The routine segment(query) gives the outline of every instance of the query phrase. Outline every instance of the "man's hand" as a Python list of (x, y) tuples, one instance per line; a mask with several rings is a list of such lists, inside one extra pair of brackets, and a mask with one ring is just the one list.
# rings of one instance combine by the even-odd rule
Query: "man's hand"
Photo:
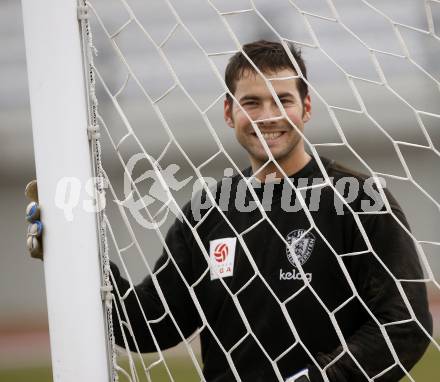
[(31, 200), (26, 209), (26, 219), (29, 223), (27, 231), (27, 240), (26, 242), (28, 250), (33, 258), (43, 259), (43, 251), (41, 235), (42, 234), (43, 226), (40, 220), (40, 210), (38, 202), (38, 191), (37, 182), (38, 181), (34, 180), (27, 184), (25, 191), (25, 196)]

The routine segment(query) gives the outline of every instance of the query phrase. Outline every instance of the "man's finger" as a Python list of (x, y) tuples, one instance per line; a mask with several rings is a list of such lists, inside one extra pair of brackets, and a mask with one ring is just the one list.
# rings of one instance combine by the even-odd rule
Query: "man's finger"
[(27, 207), (26, 208), (26, 220), (30, 222), (33, 222), (39, 219), (40, 215), (40, 210), (39, 205), (37, 202), (33, 201), (34, 202), (29, 203)]
[(30, 236), (37, 237), (37, 238), (41, 237), (43, 226), (41, 222), (37, 220), (37, 221), (34, 222), (28, 225), (28, 231), (27, 235), (28, 237)]
[(26, 244), (27, 244), (27, 248), (32, 258), (36, 258), (43, 259), (43, 250), (42, 246), (41, 237), (43, 229), (43, 225), (40, 221), (36, 220), (36, 221), (28, 225), (27, 239)]
[(43, 259), (43, 253), (41, 243), (36, 236), (28, 236), (27, 241), (27, 248), (31, 256), (31, 257), (36, 258)]
[(26, 197), (35, 202), (38, 202), (38, 189), (37, 182), (36, 180), (32, 180), (32, 181), (28, 183), (25, 189), (25, 193)]

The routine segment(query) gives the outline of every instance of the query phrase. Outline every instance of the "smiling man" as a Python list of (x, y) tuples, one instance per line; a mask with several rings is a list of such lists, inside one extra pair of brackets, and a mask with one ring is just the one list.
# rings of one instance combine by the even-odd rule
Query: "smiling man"
[[(377, 203), (372, 195), (379, 193), (375, 185), (368, 188), (368, 178), (349, 170), (328, 159), (311, 157), (304, 148), (303, 134), (305, 125), (311, 118), (311, 101), (306, 82), (306, 69), (300, 53), (294, 46), (284, 47), (277, 42), (259, 41), (243, 46), (243, 51), (234, 55), (227, 66), (225, 79), (229, 92), (224, 103), (225, 123), (234, 130), (238, 141), (248, 153), (251, 166), (243, 171), (244, 177), (257, 179), (253, 193), (241, 176), (236, 175), (219, 182), (213, 194), (218, 205), (226, 188), (231, 196), (224, 208), (207, 208), (201, 217), (192, 210), (190, 202), (183, 209), (185, 220), (177, 219), (167, 234), (165, 250), (155, 266), (155, 279), (149, 276), (132, 290), (115, 265), (111, 266), (117, 292), (123, 299), (136, 343), (127, 332), (130, 349), (151, 352), (175, 345), (200, 329), (204, 378), (208, 381), (305, 381), (358, 382), (370, 380), (397, 382), (421, 357), (429, 342), (432, 325), (420, 263), (401, 208), (387, 190), (380, 190), (387, 203)], [(296, 189), (299, 185), (320, 190), (318, 199), (306, 191), (301, 209), (289, 210), (290, 203), (298, 197)], [(245, 210), (237, 207), (237, 197), (249, 204), (257, 201), (270, 208)], [(357, 193), (341, 202), (347, 185), (356, 185)], [(115, 324), (115, 336), (117, 344), (124, 345), (121, 325)], [(293, 57), (301, 72), (299, 76), (289, 56)], [(366, 206), (377, 210), (365, 213)], [(333, 179), (336, 187), (323, 179)], [(150, 319), (151, 331), (144, 318)]]
[[(247, 59), (242, 55), (236, 55), (230, 62), (226, 71), (226, 82), (228, 86), (238, 103), (234, 103), (232, 97), (228, 94), (224, 104), (225, 121), (235, 132), (238, 142), (248, 151), (251, 164), (254, 172), (264, 165), (268, 159), (268, 155), (257, 133), (258, 129), (273, 157), (287, 174), (292, 174), (306, 165), (311, 156), (305, 151), (302, 136), (304, 125), (311, 118), (311, 101), (310, 96), (307, 92), (307, 85), (296, 73), (281, 45), (274, 47), (266, 47), (264, 41), (253, 45), (247, 45), (250, 57), (259, 49), (278, 49), (278, 54), (262, 56), (254, 63), (271, 84), (273, 92), (269, 89), (265, 79), (261, 74), (257, 73)], [(273, 162), (265, 168), (264, 173), (259, 173), (258, 178), (264, 179), (266, 174), (275, 173), (282, 177)], [(285, 62), (276, 62), (280, 55), (284, 55)], [(301, 59), (302, 73), (306, 76), (306, 69)], [(252, 121), (258, 125), (257, 129), (252, 125)]]

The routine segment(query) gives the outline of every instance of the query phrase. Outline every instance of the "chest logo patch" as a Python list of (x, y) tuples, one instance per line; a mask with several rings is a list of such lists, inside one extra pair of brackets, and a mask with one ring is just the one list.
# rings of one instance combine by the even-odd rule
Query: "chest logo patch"
[(210, 274), (211, 280), (227, 277), (233, 275), (235, 254), (236, 242), (236, 237), (232, 238), (226, 238), (218, 239), (210, 241)]
[(296, 257), (302, 266), (310, 257), (314, 247), (315, 243), (315, 237), (313, 233), (309, 232), (305, 234), (306, 230), (302, 229), (298, 229), (292, 231), (287, 235), (286, 240), (288, 244), (286, 247), (286, 251), (287, 257), (290, 263), (295, 267), (296, 267), (294, 258)]

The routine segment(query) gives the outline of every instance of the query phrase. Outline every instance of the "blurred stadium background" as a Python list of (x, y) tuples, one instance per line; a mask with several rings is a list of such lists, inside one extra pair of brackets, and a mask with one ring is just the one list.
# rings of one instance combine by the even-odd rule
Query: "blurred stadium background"
[[(25, 250), (24, 186), (35, 174), (21, 7), (18, 0), (1, 0), (0, 5), (0, 257), (0, 371), (46, 365), (50, 359), (43, 267), (41, 262), (31, 260)], [(392, 145), (367, 119), (340, 111), (337, 116), (351, 145), (375, 171), (404, 176), (403, 168)], [(357, 85), (370, 113), (394, 139), (420, 144), (427, 144), (411, 110), (382, 87), (357, 81)], [(195, 60), (200, 55), (183, 32), (171, 39), (166, 49), (175, 69), (196, 101), (206, 108), (222, 91), (202, 58)], [(166, 99), (163, 105), (169, 122), (180, 143), (194, 162), (200, 164), (215, 153), (215, 148), (199, 117), (182, 95), (177, 92)], [(397, 92), (418, 109), (440, 114), (440, 91), (434, 82), (416, 70), (404, 60), (382, 55), (380, 61), (389, 82)], [(333, 23), (314, 18), (309, 19), (323, 46), (348, 73), (378, 81), (369, 53)], [(387, 185), (402, 205), (415, 236), (420, 240), (439, 242), (440, 212), (436, 206), (419, 192), (411, 183), (387, 178)], [(391, 26), (359, 1), (338, 0), (333, 2), (348, 26), (366, 42), (377, 49), (398, 53), (400, 49)], [(304, 48), (303, 53), (308, 65), (309, 78), (330, 105), (356, 108), (356, 101), (345, 77), (317, 50)], [(134, 86), (130, 82), (119, 99), (136, 132), (153, 156), (161, 152), (167, 141), (150, 108)], [(128, 27), (117, 39), (134, 70), (147, 66), (154, 69), (145, 71), (141, 81), (151, 94), (160, 95), (167, 86), (168, 76), (155, 61), (154, 53), (148, 44), (139, 45), (139, 29)], [(234, 49), (222, 28), (207, 21), (209, 13), (202, 1), (186, 0), (175, 4), (184, 20), (208, 52)], [(440, 160), (432, 151), (402, 146), (402, 153), (414, 178), (438, 203), (440, 199)], [(256, 2), (269, 21), (291, 39), (311, 42), (306, 27), (287, 1)], [(440, 78), (440, 42), (413, 30), (401, 29), (402, 34), (415, 60), (439, 82)], [(369, 1), (388, 14), (393, 20), (423, 29), (428, 28), (423, 3), (419, 0), (392, 0), (385, 2)], [(96, 27), (94, 35), (99, 54), (96, 61), (98, 68), (114, 92), (125, 81), (125, 72), (100, 31)], [(313, 93), (313, 119), (306, 127), (306, 134), (312, 143), (339, 142), (338, 135), (323, 104)], [(152, 1), (150, 10), (136, 13), (159, 41), (169, 32), (169, 17), (161, 1)], [(231, 16), (231, 24), (242, 42), (271, 37), (270, 32), (248, 14)], [(220, 102), (213, 109), (210, 118), (227, 151), (242, 167), (246, 165), (246, 159), (231, 132), (223, 125)], [(114, 31), (125, 22), (119, 1), (101, 1), (94, 2), (110, 29)], [(337, 159), (354, 168), (366, 171), (346, 147), (328, 147), (318, 150), (325, 156)], [(431, 311), (434, 318), (436, 338), (440, 337), (440, 292), (428, 284)], [(302, 9), (326, 16), (331, 16), (325, 1), (300, 0), (294, 2)], [(440, 119), (426, 116), (423, 121), (436, 148), (440, 151)], [(424, 249), (438, 281), (440, 277), (440, 246), (425, 245)], [(105, 98), (100, 100), (101, 114), (117, 128), (120, 123)], [(160, 253), (160, 245), (153, 232), (146, 232), (144, 237), (151, 251), (152, 259)], [(206, 171), (207, 176), (221, 176), (224, 163), (220, 160), (212, 163)], [(127, 260), (137, 280), (143, 273), (140, 260), (134, 257)], [(437, 35), (440, 31), (440, 3), (431, 2)], [(120, 169), (110, 152), (103, 156), (111, 172), (118, 173)], [(179, 163), (178, 151), (171, 149), (164, 162)], [(219, 9), (232, 10), (231, 2), (215, 1)], [(185, 189), (176, 197), (182, 202), (188, 199), (191, 189)], [(247, 1), (234, 1), (234, 9), (250, 7)], [(224, 68), (226, 57), (218, 61), (219, 68)], [(130, 1), (135, 10), (142, 1)], [(135, 147), (128, 144), (127, 153), (134, 153)], [(54, 133), (54, 143), (61, 138)], [(98, 85), (98, 94), (104, 94)], [(187, 169), (183, 166), (183, 179)]]

